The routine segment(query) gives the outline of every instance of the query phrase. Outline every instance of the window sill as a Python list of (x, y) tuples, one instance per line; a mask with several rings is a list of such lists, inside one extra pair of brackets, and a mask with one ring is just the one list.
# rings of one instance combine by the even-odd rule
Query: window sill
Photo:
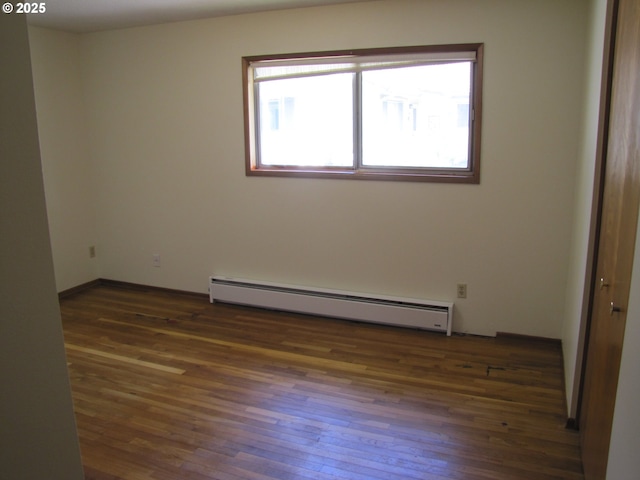
[(360, 180), (395, 181), (447, 183), (456, 183), (479, 184), (479, 174), (465, 170), (459, 172), (433, 170), (427, 171), (419, 171), (408, 169), (404, 171), (396, 170), (391, 171), (383, 169), (323, 169), (313, 170), (308, 167), (298, 169), (287, 167), (273, 167), (271, 168), (251, 168), (246, 171), (246, 176), (281, 177), (309, 178)]

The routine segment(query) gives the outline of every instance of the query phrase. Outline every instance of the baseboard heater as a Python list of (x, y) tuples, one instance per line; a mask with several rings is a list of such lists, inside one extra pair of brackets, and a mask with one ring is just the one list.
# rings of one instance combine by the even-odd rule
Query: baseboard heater
[(337, 290), (319, 289), (226, 277), (210, 276), (209, 294), (211, 303), (220, 302), (329, 317), (445, 332), (449, 336), (452, 330), (453, 303), (377, 295), (371, 296), (364, 294)]

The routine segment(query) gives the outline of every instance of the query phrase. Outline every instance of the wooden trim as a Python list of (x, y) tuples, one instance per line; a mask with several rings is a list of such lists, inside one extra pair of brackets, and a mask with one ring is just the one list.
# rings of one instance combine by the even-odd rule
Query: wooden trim
[(561, 340), (553, 338), (527, 335), (505, 332), (496, 332), (496, 338), (510, 339), (515, 340), (519, 340), (531, 342), (546, 343), (556, 346), (561, 346)]
[(315, 178), (357, 180), (402, 181), (412, 182), (457, 183), (479, 184), (479, 172), (475, 169), (472, 173), (466, 170), (457, 174), (451, 171), (445, 172), (439, 171), (431, 173), (424, 171), (404, 173), (399, 169), (390, 169), (386, 172), (379, 169), (344, 169), (340, 170), (327, 168), (326, 170), (314, 170), (292, 167), (280, 167), (258, 168), (248, 167), (247, 176), (282, 177)]
[(566, 424), (565, 423), (565, 428), (571, 430), (578, 430), (578, 423), (576, 419), (574, 418), (568, 418)]
[(255, 102), (254, 97), (254, 85), (253, 80), (249, 75), (250, 62), (248, 58), (244, 57), (242, 59), (243, 102), (244, 124), (245, 154), (245, 173), (248, 177), (252, 172), (255, 161), (255, 147), (256, 143), (254, 126), (256, 122), (255, 118), (255, 113), (253, 107)]
[(58, 293), (58, 298), (60, 299), (68, 297), (89, 289), (94, 287), (100, 285), (100, 279), (96, 279), (91, 281), (90, 281), (62, 291)]
[(476, 52), (477, 57), (473, 67), (474, 71), (473, 76), (473, 88), (471, 101), (473, 110), (473, 120), (472, 127), (473, 131), (471, 135), (472, 144), (469, 146), (470, 150), (469, 154), (471, 171), (471, 177), (468, 183), (480, 184), (481, 147), (483, 108), (483, 99), (482, 94), (483, 90), (484, 64), (484, 43), (478, 45)]
[[(468, 43), (462, 44), (430, 45), (313, 52), (249, 56), (242, 57), (242, 65), (245, 159), (245, 172), (247, 176), (345, 179), (447, 183), (480, 184), (480, 172), (482, 116), (482, 103), (484, 43)], [(258, 136), (256, 132), (258, 119), (256, 118), (254, 82), (249, 72), (252, 62), (268, 60), (298, 59), (302, 58), (387, 55), (410, 53), (457, 52), (460, 51), (476, 51), (476, 57), (472, 69), (473, 89), (470, 96), (470, 114), (473, 118), (469, 134), (469, 165), (467, 169), (452, 169), (393, 167), (364, 167), (360, 166), (361, 158), (355, 161), (353, 166), (345, 167), (263, 166), (260, 162), (257, 151)]]
[(99, 278), (65, 290), (58, 293), (58, 298), (62, 299), (102, 285), (114, 288), (118, 288), (127, 290), (142, 291), (153, 291), (205, 299), (209, 301), (209, 295), (205, 293), (194, 292), (168, 288), (121, 281), (109, 279)]
[(101, 279), (99, 281), (99, 285), (101, 285), (128, 290), (143, 291), (151, 291), (167, 293), (204, 299), (209, 300), (209, 295), (205, 293), (194, 292), (175, 289), (147, 285), (108, 279)]
[(593, 305), (593, 294), (597, 279), (597, 256), (601, 228), (602, 202), (604, 191), (604, 175), (606, 163), (610, 121), (616, 34), (618, 17), (619, 0), (608, 0), (605, 24), (600, 99), (600, 107), (598, 124), (592, 205), (585, 277), (585, 283), (583, 291), (583, 308), (582, 312), (572, 398), (572, 403), (569, 414), (574, 416), (578, 430), (583, 400), (584, 376), (588, 353), (588, 347)]
[(270, 60), (297, 59), (320, 57), (320, 58), (329, 57), (358, 56), (389, 55), (407, 53), (431, 53), (448, 52), (471, 51), (476, 50), (483, 43), (464, 43), (462, 44), (422, 45), (414, 46), (385, 47), (377, 48), (350, 49), (325, 51), (304, 52), (300, 52), (284, 54), (272, 54), (248, 56), (244, 57), (248, 62)]

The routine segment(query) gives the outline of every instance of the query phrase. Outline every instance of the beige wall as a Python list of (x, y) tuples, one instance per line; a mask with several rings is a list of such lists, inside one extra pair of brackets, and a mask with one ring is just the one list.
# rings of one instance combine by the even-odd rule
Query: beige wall
[[(413, 297), (454, 300), (456, 282), (468, 283), (468, 299), (456, 301), (455, 331), (492, 335), (500, 331), (559, 338), (563, 335), (580, 136), (588, 11), (584, 1), (443, 0), (419, 1), (396, 0), (245, 15), (91, 34), (80, 37), (81, 78), (90, 143), (87, 176), (92, 191), (80, 194), (95, 204), (99, 273), (102, 277), (193, 291), (207, 291), (207, 277), (213, 273), (289, 283)], [(246, 55), (285, 52), (462, 42), (485, 42), (485, 80), (481, 184), (457, 185), (259, 178), (245, 176), (240, 57)], [(34, 58), (42, 58), (62, 44), (46, 40), (54, 34), (44, 31), (34, 38)], [(58, 272), (85, 254), (87, 246), (76, 244), (55, 263)], [(154, 268), (151, 259), (154, 252), (162, 255), (162, 268)], [(83, 241), (91, 235), (65, 233)], [(71, 176), (69, 186), (83, 180)]]
[(31, 43), (44, 48), (32, 48), (33, 72), (46, 194), (57, 287), (59, 292), (98, 278), (98, 261), (89, 257), (89, 246), (97, 244), (95, 214), (93, 163), (89, 161), (89, 142), (81, 71), (80, 36), (62, 32), (56, 32), (32, 27), (29, 32)]
[(1, 15), (0, 21), (0, 95), (0, 405), (0, 478), (27, 480), (80, 480), (83, 476), (72, 405), (54, 277), (38, 141), (38, 136), (27, 32), (24, 15)]

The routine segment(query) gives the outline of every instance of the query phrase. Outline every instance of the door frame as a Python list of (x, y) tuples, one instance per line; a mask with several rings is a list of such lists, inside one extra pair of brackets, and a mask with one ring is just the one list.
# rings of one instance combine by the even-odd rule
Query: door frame
[(607, 0), (604, 39), (599, 109), (592, 203), (586, 263), (578, 344), (578, 353), (575, 370), (572, 398), (572, 403), (569, 407), (569, 418), (567, 422), (567, 428), (579, 429), (579, 421), (582, 406), (586, 364), (588, 353), (589, 335), (592, 318), (594, 293), (597, 280), (597, 258), (601, 228), (603, 196), (610, 120), (616, 36), (619, 4), (619, 0)]

